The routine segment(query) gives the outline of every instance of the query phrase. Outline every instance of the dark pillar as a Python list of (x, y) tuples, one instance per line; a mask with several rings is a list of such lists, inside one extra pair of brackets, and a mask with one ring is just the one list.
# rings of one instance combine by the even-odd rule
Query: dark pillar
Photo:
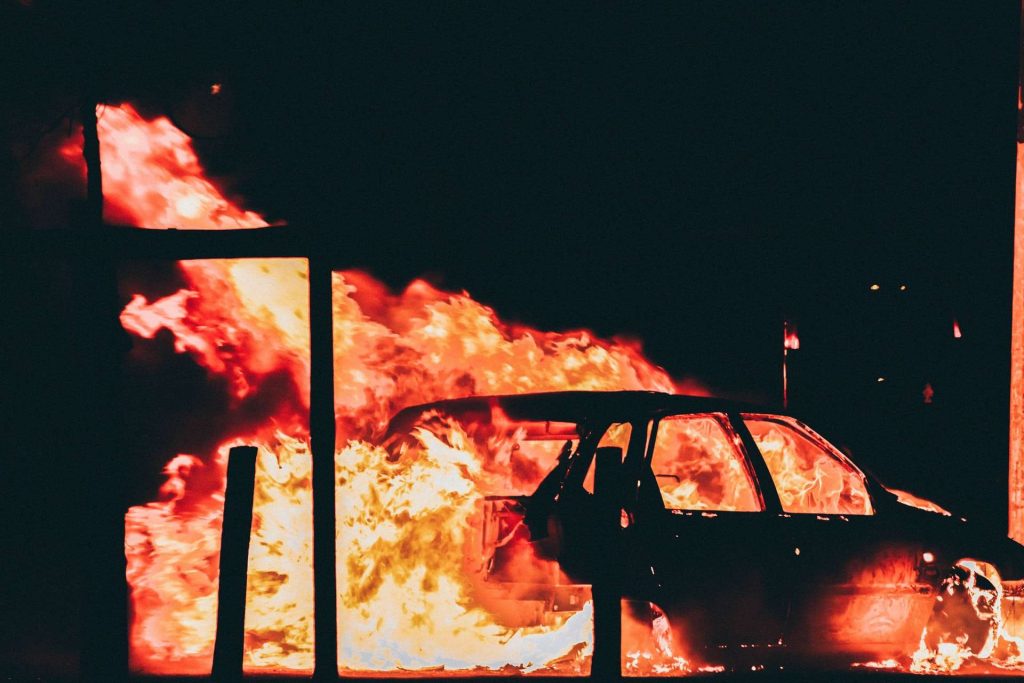
[(257, 447), (239, 446), (230, 450), (228, 463), (220, 553), (217, 626), (212, 671), (214, 679), (219, 681), (240, 680), (242, 675), (244, 648), (244, 626), (248, 557), (252, 519)]
[[(112, 257), (103, 254), (72, 261), (73, 310), (67, 324), (75, 331), (74, 376), (80, 394), (74, 405), (79, 428), (72, 438), (79, 453), (79, 478), (89, 484), (82, 504), (88, 515), (81, 523), (81, 555), (85, 567), (86, 583), (83, 600), (81, 679), (108, 683), (127, 678), (128, 640), (126, 565), (124, 553), (124, 516), (127, 505), (123, 463), (120, 456), (118, 415), (120, 398), (119, 381), (123, 356), (130, 346), (118, 322), (119, 304), (115, 266)], [(88, 200), (79, 228), (90, 232), (100, 244), (107, 229), (102, 222), (103, 206), (95, 102), (87, 97), (80, 108), (83, 130), (83, 147), (88, 170)]]
[(335, 554), (335, 482), (334, 465), (335, 431), (334, 399), (332, 273), (329, 260), (312, 255), (309, 260), (311, 357), (311, 405), (310, 418), (312, 462), (315, 649), (315, 680), (324, 681), (337, 679), (337, 624)]
[(103, 202), (100, 148), (98, 134), (96, 110), (97, 103), (90, 98), (86, 98), (80, 107), (79, 111), (83, 129), (83, 155), (87, 169), (87, 221), (93, 228), (102, 229), (103, 225)]
[(597, 514), (595, 525), (598, 531), (597, 546), (602, 563), (596, 570), (593, 588), (595, 645), (591, 678), (602, 681), (615, 681), (621, 679), (621, 598), (619, 553), (623, 552), (619, 542), (620, 528), (622, 449), (615, 447), (601, 447), (596, 451), (595, 494)]

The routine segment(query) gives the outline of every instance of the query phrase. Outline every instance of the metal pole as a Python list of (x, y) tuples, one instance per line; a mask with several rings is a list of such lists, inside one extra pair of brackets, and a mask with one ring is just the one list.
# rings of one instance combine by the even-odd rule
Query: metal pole
[(788, 322), (784, 320), (783, 331), (783, 346), (782, 369), (782, 401), (784, 409), (788, 408), (788, 370), (787, 366), (788, 354)]
[(335, 554), (335, 485), (334, 462), (335, 436), (333, 349), (332, 269), (327, 258), (310, 254), (309, 263), (309, 287), (311, 350), (311, 398), (310, 421), (312, 457), (314, 597), (315, 666), (314, 679), (318, 681), (332, 681), (337, 679), (337, 600)]
[(242, 676), (244, 651), (244, 627), (248, 558), (252, 520), (257, 448), (249, 446), (239, 446), (231, 449), (229, 455), (220, 551), (217, 624), (212, 673), (214, 680), (240, 680)]

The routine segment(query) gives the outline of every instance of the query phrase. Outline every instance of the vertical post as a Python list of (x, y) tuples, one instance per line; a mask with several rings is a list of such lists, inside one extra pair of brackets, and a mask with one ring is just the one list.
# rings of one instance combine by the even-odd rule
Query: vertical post
[(335, 485), (334, 462), (335, 438), (333, 344), (332, 273), (329, 261), (321, 256), (311, 254), (309, 260), (310, 331), (311, 337), (311, 398), (310, 421), (312, 457), (314, 595), (315, 670), (314, 679), (318, 681), (334, 681), (337, 677), (337, 604), (335, 553)]
[(595, 641), (591, 678), (602, 681), (616, 681), (621, 679), (621, 605), (620, 566), (622, 549), (619, 545), (620, 534), (622, 449), (617, 447), (600, 447), (596, 451), (595, 491), (597, 540), (596, 545), (602, 565), (595, 568), (595, 578), (593, 588)]
[(799, 339), (797, 335), (796, 326), (791, 324), (788, 319), (784, 319), (783, 324), (783, 344), (782, 367), (782, 389), (783, 409), (788, 408), (788, 350), (795, 350), (800, 348)]
[(788, 408), (788, 374), (787, 369), (788, 351), (788, 347), (784, 346), (782, 364), (782, 402), (784, 410)]
[[(78, 347), (75, 359), (75, 380), (88, 389), (88, 398), (79, 402), (77, 411), (81, 426), (75, 436), (82, 454), (80, 476), (91, 484), (83, 502), (90, 512), (88, 521), (82, 522), (81, 550), (86, 577), (81, 658), (81, 680), (109, 683), (128, 678), (128, 594), (126, 578), (124, 523), (126, 501), (123, 463), (119, 457), (118, 430), (115, 422), (120, 395), (118, 387), (122, 354), (130, 348), (117, 320), (119, 305), (114, 261), (106, 254), (72, 261), (76, 302), (70, 323), (78, 332)], [(103, 240), (103, 199), (95, 100), (87, 93), (78, 109), (83, 131), (83, 151), (87, 168), (88, 188), (87, 211), (78, 216), (80, 228), (93, 234), (95, 240)]]
[(790, 342), (789, 321), (784, 318), (783, 325), (783, 347), (782, 364), (781, 368), (782, 372), (782, 401), (783, 409), (788, 409), (788, 351), (790, 348)]
[(97, 104), (89, 98), (85, 98), (79, 109), (83, 130), (83, 156), (86, 163), (87, 173), (87, 208), (88, 222), (98, 227), (103, 226), (103, 204), (102, 181), (100, 147), (98, 135)]
[(1021, 75), (1024, 70), (1024, 24), (1022, 24), (1020, 41), (1021, 63), (1019, 74), (1015, 209), (1011, 328), (1009, 444), (1009, 515), (1008, 534), (1012, 538), (1024, 544), (1024, 110), (1021, 99), (1024, 80)]
[(212, 673), (214, 679), (220, 681), (240, 680), (242, 676), (244, 648), (244, 626), (248, 557), (252, 519), (257, 447), (239, 446), (230, 450), (228, 462), (220, 552), (217, 624)]

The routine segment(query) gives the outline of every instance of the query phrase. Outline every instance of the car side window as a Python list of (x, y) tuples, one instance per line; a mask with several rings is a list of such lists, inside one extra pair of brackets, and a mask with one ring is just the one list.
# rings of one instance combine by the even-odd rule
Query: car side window
[(863, 475), (836, 452), (829, 449), (823, 439), (805, 432), (785, 418), (744, 415), (744, 421), (762, 455), (776, 487), (784, 512), (796, 513), (870, 515), (874, 513)]
[(701, 415), (680, 415), (663, 418), (658, 423), (651, 463), (651, 467), (658, 484), (665, 507), (670, 509), (754, 512), (763, 508), (747, 463), (735, 440), (723, 425), (727, 424), (724, 415), (705, 414)]

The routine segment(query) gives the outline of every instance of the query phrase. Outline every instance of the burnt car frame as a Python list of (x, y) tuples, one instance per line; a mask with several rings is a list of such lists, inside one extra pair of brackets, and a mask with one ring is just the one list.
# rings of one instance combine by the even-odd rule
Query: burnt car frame
[[(547, 610), (577, 610), (581, 601), (571, 587), (613, 581), (625, 605), (646, 606), (665, 616), (686, 642), (703, 650), (706, 661), (786, 660), (859, 661), (908, 656), (922, 645), (925, 625), (931, 638), (955, 640), (982, 658), (993, 651), (1003, 598), (1018, 591), (1024, 572), (1024, 548), (1007, 538), (985, 536), (933, 503), (904, 492), (888, 489), (813, 430), (790, 416), (719, 399), (634, 391), (567, 392), (455, 399), (407, 408), (392, 418), (387, 437), (392, 443), (430, 415), (445, 415), (469, 425), (510, 424), (547, 425), (546, 439), (566, 439), (550, 470), (531, 495), (489, 497), (487, 505), (492, 531), (486, 572), (491, 581), (515, 582), (520, 579), (503, 567), (502, 551), (513, 529), (526, 529), (538, 556), (556, 560), (572, 584), (547, 586)], [(594, 466), (603, 447), (608, 470), (598, 478), (605, 490), (594, 490)], [(673, 453), (673, 443), (682, 444), (677, 460), (659, 458), (661, 452)], [(806, 469), (808, 452), (816, 459), (813, 478)]]

